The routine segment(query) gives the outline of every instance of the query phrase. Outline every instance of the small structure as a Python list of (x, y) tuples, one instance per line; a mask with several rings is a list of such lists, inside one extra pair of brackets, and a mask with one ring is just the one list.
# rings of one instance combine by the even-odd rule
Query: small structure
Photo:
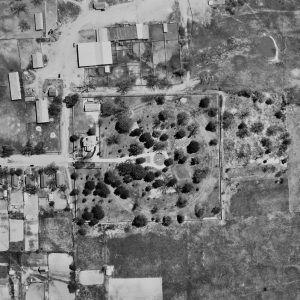
[(102, 41), (104, 42), (95, 42), (79, 43), (77, 47), (78, 53), (78, 61), (79, 67), (85, 67), (101, 65), (109, 65), (113, 64), (111, 43), (107, 41)]
[(108, 6), (107, 2), (104, 0), (94, 0), (93, 5), (94, 9), (98, 10), (105, 11), (105, 10)]
[(33, 54), (32, 55), (32, 65), (34, 69), (41, 68), (45, 67), (44, 66), (43, 60), (43, 56), (41, 52), (37, 52)]
[(64, 177), (61, 171), (57, 171), (56, 174), (56, 184), (58, 187), (63, 185), (65, 184)]
[(45, 188), (47, 187), (47, 183), (49, 179), (47, 175), (45, 173), (41, 173), (40, 176), (40, 188), (44, 189)]
[(9, 73), (9, 82), (10, 88), (11, 100), (18, 100), (22, 99), (21, 93), (21, 89), (20, 82), (19, 73), (17, 72), (13, 72)]
[(34, 14), (35, 26), (35, 30), (37, 31), (42, 30), (44, 29), (43, 16), (42, 12), (39, 12)]
[(36, 122), (39, 123), (48, 123), (49, 121), (48, 104), (48, 100), (46, 99), (38, 99), (36, 102)]
[(149, 26), (144, 24), (138, 24), (122, 26), (110, 27), (109, 30), (109, 40), (112, 41), (119, 41), (134, 40), (138, 40), (140, 39), (145, 40), (149, 39)]
[(84, 105), (84, 111), (87, 112), (100, 112), (101, 106), (102, 105), (98, 102), (90, 101), (86, 101)]
[(112, 265), (107, 265), (104, 267), (105, 271), (105, 275), (110, 277), (111, 276), (113, 275), (114, 270), (114, 266)]
[(208, 3), (211, 7), (212, 6), (225, 5), (225, 0), (209, 0)]
[(111, 73), (111, 71), (110, 66), (105, 66), (104, 68), (104, 72), (107, 74)]
[(108, 29), (106, 28), (99, 28), (96, 32), (97, 41), (100, 42), (108, 41), (109, 40), (108, 36), (109, 37)]
[(13, 188), (17, 188), (19, 185), (19, 177), (15, 174), (14, 173), (11, 177), (11, 185)]
[(56, 88), (54, 86), (50, 86), (52, 87), (49, 87), (48, 92), (48, 96), (50, 97), (54, 97), (58, 96), (58, 92)]
[(82, 146), (84, 149), (84, 151), (88, 152), (92, 152), (94, 149), (98, 141), (98, 138), (94, 135), (92, 136), (87, 136), (82, 139)]

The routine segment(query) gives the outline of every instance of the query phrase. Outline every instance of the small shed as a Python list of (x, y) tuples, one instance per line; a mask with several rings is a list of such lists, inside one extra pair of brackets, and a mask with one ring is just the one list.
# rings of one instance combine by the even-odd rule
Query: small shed
[(38, 31), (43, 30), (44, 28), (43, 16), (42, 12), (39, 12), (34, 14), (35, 26), (35, 30)]
[(91, 101), (87, 101), (86, 103), (85, 101), (84, 107), (84, 111), (87, 112), (100, 112), (101, 105), (99, 104), (101, 103)]
[(11, 100), (18, 100), (22, 99), (21, 92), (21, 88), (19, 74), (18, 72), (12, 72), (10, 73), (9, 74), (9, 82), (10, 88)]
[(37, 52), (33, 54), (32, 55), (32, 65), (34, 69), (41, 68), (45, 67), (44, 66), (43, 60), (43, 56), (41, 52)]
[(108, 3), (104, 0), (94, 0), (93, 5), (94, 9), (98, 10), (105, 11), (105, 10), (108, 6)]
[(58, 92), (56, 88), (54, 86), (50, 86), (52, 87), (49, 87), (48, 92), (48, 96), (50, 97), (54, 97), (58, 96)]
[(61, 171), (57, 171), (56, 174), (56, 184), (58, 187), (65, 184), (63, 173)]
[(45, 97), (44, 99), (38, 99), (36, 102), (36, 122), (39, 123), (48, 123), (49, 121), (48, 105), (48, 101)]

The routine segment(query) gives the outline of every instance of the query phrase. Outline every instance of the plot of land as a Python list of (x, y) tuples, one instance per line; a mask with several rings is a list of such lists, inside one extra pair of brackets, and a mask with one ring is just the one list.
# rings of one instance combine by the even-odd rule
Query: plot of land
[(45, 284), (43, 283), (31, 283), (26, 293), (26, 300), (40, 300), (45, 298)]
[(39, 225), (38, 220), (25, 220), (24, 223), (25, 247), (25, 251), (28, 251), (33, 252), (38, 250), (39, 248)]

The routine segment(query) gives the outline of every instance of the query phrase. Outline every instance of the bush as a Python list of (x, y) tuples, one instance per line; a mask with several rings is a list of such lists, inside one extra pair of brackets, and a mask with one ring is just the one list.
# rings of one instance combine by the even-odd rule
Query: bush
[(97, 195), (101, 197), (106, 198), (110, 193), (110, 191), (108, 187), (104, 182), (100, 181), (99, 181), (95, 187), (95, 190), (94, 195)]
[(126, 78), (121, 80), (116, 83), (117, 91), (118, 92), (122, 94), (124, 94), (128, 92), (134, 85), (136, 80), (135, 77), (128, 77)]
[(218, 140), (217, 139), (213, 139), (209, 141), (209, 146), (216, 146), (218, 144)]
[(186, 133), (184, 129), (180, 129), (180, 131), (179, 129), (175, 135), (176, 140), (177, 139), (181, 139), (186, 136)]
[(71, 179), (76, 180), (78, 177), (79, 176), (78, 173), (74, 172), (71, 174)]
[(144, 146), (148, 149), (149, 149), (153, 146), (155, 142), (154, 139), (153, 139), (146, 141), (144, 144)]
[(209, 97), (204, 97), (204, 98), (200, 100), (199, 107), (202, 108), (208, 108), (208, 107), (210, 103), (210, 101)]
[(180, 224), (184, 222), (185, 218), (183, 215), (177, 215), (177, 222)]
[(147, 173), (144, 178), (144, 181), (147, 182), (152, 182), (155, 178), (155, 173), (151, 171), (147, 172)]
[(51, 117), (56, 117), (60, 115), (61, 109), (61, 105), (59, 104), (57, 104), (53, 102), (49, 105), (48, 110), (48, 112)]
[(79, 94), (76, 93), (71, 95), (66, 96), (63, 102), (66, 103), (66, 107), (69, 108), (71, 108), (75, 106), (79, 100)]
[(96, 128), (94, 127), (90, 127), (87, 132), (88, 137), (89, 136), (93, 136), (96, 135)]
[(142, 227), (146, 226), (148, 221), (147, 220), (146, 216), (145, 216), (141, 214), (142, 215), (137, 215), (134, 219), (132, 223), (133, 226), (138, 227)]
[(154, 189), (155, 187), (155, 189), (163, 186), (164, 186), (165, 182), (163, 180), (159, 179), (158, 179), (154, 181), (152, 185)]
[(160, 136), (160, 141), (167, 141), (169, 137), (168, 134), (164, 133)]
[(210, 121), (206, 126), (205, 128), (207, 130), (205, 131), (216, 132), (216, 123), (212, 121)]
[(181, 190), (183, 194), (184, 193), (188, 193), (192, 191), (193, 189), (193, 184), (191, 183), (188, 183), (184, 184), (184, 185)]
[(115, 145), (119, 144), (120, 142), (120, 135), (118, 134), (113, 134), (107, 138), (106, 141), (106, 142), (108, 146)]
[(176, 203), (176, 206), (180, 208), (183, 208), (187, 205), (188, 201), (185, 197), (181, 196), (180, 195)]
[(244, 129), (240, 129), (236, 132), (236, 136), (242, 139), (243, 138), (247, 136), (249, 136), (249, 132), (247, 128), (242, 128)]
[(194, 171), (193, 178), (193, 182), (196, 184), (200, 183), (203, 179), (207, 177), (209, 171), (208, 168), (204, 168), (206, 169), (197, 169)]
[(130, 132), (130, 136), (135, 137), (136, 136), (140, 136), (142, 134), (143, 130), (141, 128), (138, 128), (134, 129), (134, 130)]
[(257, 123), (253, 123), (251, 126), (250, 131), (254, 133), (257, 133), (258, 134), (262, 132), (264, 128), (264, 125), (260, 122), (255, 122)]
[(177, 183), (177, 179), (174, 177), (170, 179), (167, 184), (168, 187), (172, 187), (176, 185)]
[(200, 146), (199, 142), (192, 140), (194, 141), (191, 141), (187, 147), (187, 151), (189, 154), (196, 153), (200, 150)]
[(169, 216), (164, 216), (162, 220), (162, 224), (163, 226), (167, 226), (171, 225), (172, 221), (171, 217)]
[(261, 144), (264, 148), (269, 149), (272, 147), (272, 143), (270, 139), (269, 138), (265, 138), (265, 137), (260, 140)]
[(156, 102), (157, 105), (163, 105), (165, 102), (165, 96), (163, 95), (156, 95), (154, 98)]
[(70, 196), (74, 196), (79, 195), (79, 190), (78, 189), (74, 189), (70, 192)]
[(92, 209), (91, 211), (93, 215), (93, 218), (97, 220), (100, 220), (104, 218), (105, 216), (105, 214), (102, 207), (98, 205), (95, 205)]
[(135, 162), (137, 163), (135, 164), (142, 164), (146, 162), (146, 158), (142, 157), (138, 157), (140, 158), (137, 158)]
[(277, 119), (281, 119), (285, 116), (284, 115), (281, 111), (277, 111), (274, 115)]
[(121, 185), (122, 186), (118, 186), (115, 190), (115, 192), (114, 190), (115, 195), (117, 195), (122, 199), (126, 199), (130, 196), (130, 192), (129, 191), (126, 187)]
[(26, 192), (32, 195), (36, 194), (37, 190), (37, 187), (35, 185), (27, 184), (26, 183), (24, 190)]
[(163, 122), (167, 121), (168, 117), (169, 119), (169, 115), (168, 111), (164, 110), (160, 112), (159, 112), (158, 116), (159, 120)]
[(79, 138), (79, 136), (74, 134), (75, 135), (71, 135), (70, 138), (70, 142), (72, 142), (72, 143), (77, 141)]
[(85, 220), (81, 218), (82, 219), (80, 219), (75, 223), (79, 226), (81, 226), (85, 224)]
[(152, 140), (152, 137), (150, 133), (148, 132), (144, 132), (146, 133), (141, 134), (139, 138), (139, 141), (144, 143), (145, 142), (150, 141), (148, 140)]
[(180, 112), (177, 116), (177, 125), (181, 126), (185, 126), (187, 125), (189, 121), (189, 117), (188, 113), (184, 112)]
[(211, 117), (216, 117), (218, 112), (218, 109), (216, 108), (209, 108), (207, 112), (208, 116)]
[(129, 156), (136, 156), (143, 153), (144, 149), (143, 145), (142, 145), (138, 143), (134, 143), (132, 144), (131, 144), (128, 150), (129, 154)]
[(84, 228), (80, 228), (78, 231), (78, 234), (84, 236), (85, 236), (87, 232), (86, 231)]
[(35, 145), (33, 150), (34, 154), (38, 155), (46, 153), (46, 151), (44, 147), (44, 142), (41, 141), (39, 142)]
[(85, 185), (85, 189), (90, 191), (94, 190), (95, 186), (95, 185), (94, 181), (86, 181)]
[(165, 166), (168, 166), (166, 167), (173, 165), (174, 161), (172, 158), (169, 158), (164, 161)]
[(122, 116), (119, 116), (115, 126), (116, 131), (121, 134), (124, 133), (129, 133), (130, 130), (132, 126), (132, 120), (128, 117), (124, 115), (120, 115)]
[(197, 134), (199, 129), (199, 125), (197, 123), (193, 123), (191, 124), (187, 127), (187, 128), (190, 133), (189, 132), (189, 137), (193, 136)]
[(234, 120), (234, 115), (231, 113), (227, 111), (225, 111), (223, 115), (222, 120), (223, 129), (226, 130), (230, 128), (228, 127), (230, 127)]
[(219, 213), (221, 211), (220, 207), (214, 207), (211, 211), (211, 213), (215, 215)]

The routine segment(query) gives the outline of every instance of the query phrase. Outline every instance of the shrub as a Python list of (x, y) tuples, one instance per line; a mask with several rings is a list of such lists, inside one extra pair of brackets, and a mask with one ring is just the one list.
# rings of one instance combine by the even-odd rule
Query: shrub
[(140, 158), (137, 158), (135, 162), (137, 163), (135, 164), (142, 164), (146, 162), (146, 158), (142, 157), (138, 157)]
[(181, 139), (186, 136), (185, 130), (184, 129), (180, 129), (180, 131), (179, 129), (175, 135), (176, 140), (177, 139)]
[(166, 142), (155, 142), (153, 146), (153, 151), (158, 151), (162, 150), (166, 148), (167, 144)]
[(93, 215), (93, 218), (97, 220), (100, 220), (104, 218), (105, 216), (105, 214), (102, 207), (98, 205), (95, 205), (92, 209), (91, 211)]
[(189, 132), (189, 137), (193, 136), (197, 134), (199, 129), (199, 125), (198, 124), (194, 122), (195, 123), (190, 124), (187, 128), (190, 133)]
[(156, 102), (157, 105), (163, 105), (165, 102), (165, 96), (163, 95), (156, 95), (154, 98)]
[(106, 141), (106, 142), (108, 146), (115, 145), (119, 144), (120, 142), (120, 135), (118, 134), (113, 134), (107, 138)]
[(1, 155), (3, 158), (8, 157), (9, 157), (14, 153), (15, 149), (10, 145), (2, 145), (2, 151)]
[(160, 136), (160, 141), (167, 141), (169, 137), (168, 134), (164, 133)]
[(166, 167), (173, 165), (174, 161), (172, 158), (169, 158), (164, 161), (165, 166), (168, 166)]
[(154, 181), (152, 185), (154, 189), (155, 188), (158, 188), (164, 186), (165, 182), (163, 180), (159, 179), (158, 179)]
[(34, 154), (38, 155), (46, 153), (46, 151), (44, 147), (44, 143), (45, 142), (41, 141), (39, 142), (35, 145), (33, 150)]
[(78, 235), (79, 234), (83, 236), (85, 236), (87, 232), (86, 231), (84, 228), (80, 228), (78, 231)]
[(222, 120), (223, 129), (226, 130), (230, 128), (228, 127), (230, 127), (234, 120), (234, 115), (231, 113), (227, 111), (225, 111), (223, 115)]
[(216, 132), (216, 123), (212, 121), (210, 121), (206, 126), (205, 128), (207, 130), (205, 131)]
[(209, 97), (204, 97), (204, 98), (200, 100), (199, 107), (202, 108), (208, 108), (208, 107), (210, 103), (210, 101)]
[(92, 213), (87, 210), (85, 210), (82, 215), (82, 219), (86, 221), (88, 221), (92, 219), (93, 215)]
[(254, 133), (257, 133), (258, 134), (262, 132), (264, 128), (264, 125), (260, 122), (255, 122), (257, 123), (253, 123), (251, 126), (250, 131)]
[(145, 142), (150, 141), (148, 140), (152, 140), (152, 137), (150, 133), (148, 132), (144, 132), (146, 133), (141, 134), (139, 138), (139, 141), (144, 143)]
[(167, 226), (171, 225), (172, 221), (171, 217), (169, 216), (164, 216), (162, 220), (162, 224), (163, 226)]
[(139, 215), (137, 215), (134, 219), (132, 223), (133, 226), (138, 227), (142, 227), (146, 226), (148, 221), (147, 220), (146, 216), (145, 216), (141, 214)]
[(169, 119), (169, 115), (168, 111), (164, 110), (160, 112), (159, 112), (158, 116), (159, 120), (163, 122), (167, 121), (168, 117)]
[(211, 117), (216, 117), (218, 112), (218, 109), (216, 108), (209, 108), (207, 111), (208, 116)]
[(180, 195), (176, 203), (176, 206), (180, 208), (183, 208), (187, 205), (188, 201), (186, 198), (181, 195)]
[(194, 141), (191, 141), (187, 147), (187, 151), (189, 154), (196, 153), (200, 150), (200, 146), (199, 142), (192, 140)]
[(243, 129), (239, 129), (236, 133), (236, 136), (242, 139), (243, 138), (247, 136), (249, 136), (249, 132), (247, 128), (241, 128)]
[(213, 139), (209, 141), (209, 146), (216, 146), (218, 144), (218, 140), (217, 139)]
[(94, 190), (95, 186), (95, 185), (94, 181), (89, 180), (91, 181), (86, 181), (85, 185), (85, 189), (89, 190), (90, 191)]
[(192, 191), (193, 189), (193, 184), (191, 183), (188, 183), (184, 184), (184, 185), (181, 190), (183, 194), (184, 193), (188, 193)]
[(211, 213), (215, 215), (219, 213), (221, 211), (220, 207), (214, 207), (211, 211)]
[(70, 138), (70, 142), (76, 142), (79, 138), (79, 136), (74, 134), (75, 135), (71, 135)]
[(197, 218), (201, 218), (204, 214), (205, 211), (204, 208), (200, 207), (197, 205), (196, 205), (194, 210), (195, 214), (195, 215)]
[(168, 187), (172, 187), (176, 185), (177, 183), (177, 179), (174, 177), (170, 179), (167, 184)]
[(272, 147), (272, 143), (270, 139), (269, 138), (265, 138), (265, 137), (260, 140), (261, 144), (263, 147), (268, 149)]
[(36, 194), (37, 190), (37, 187), (35, 185), (27, 184), (26, 183), (24, 190), (26, 192), (33, 195)]
[(55, 175), (58, 169), (59, 169), (58, 166), (55, 165), (55, 163), (52, 163), (50, 164), (44, 168), (44, 173), (50, 176), (53, 175)]
[(129, 154), (129, 156), (136, 156), (143, 153), (144, 149), (143, 145), (138, 143), (135, 143), (131, 144), (128, 150)]
[(97, 195), (101, 197), (106, 198), (110, 193), (110, 191), (108, 187), (104, 182), (100, 181), (99, 181), (95, 187), (95, 190), (94, 195)]
[(135, 137), (136, 136), (140, 136), (142, 134), (143, 130), (140, 128), (135, 128), (134, 130), (130, 132), (130, 136)]
[(144, 77), (144, 80), (146, 80), (146, 85), (149, 89), (150, 88), (154, 89), (158, 84), (159, 80), (158, 76), (153, 74), (149, 74), (149, 75)]
[(185, 218), (183, 215), (177, 215), (177, 222), (180, 224), (184, 222)]
[(120, 115), (122, 116), (119, 116), (115, 126), (116, 131), (121, 134), (124, 133), (129, 133), (130, 130), (132, 126), (132, 120), (128, 117), (124, 115)]
[(188, 113), (184, 112), (180, 112), (177, 116), (177, 124), (180, 126), (185, 126), (187, 125), (189, 121), (189, 117)]
[(206, 169), (197, 169), (194, 171), (193, 178), (193, 182), (197, 184), (201, 182), (203, 179), (207, 177), (209, 171), (208, 168), (204, 168)]
[(147, 172), (147, 173), (144, 178), (144, 181), (147, 182), (152, 182), (155, 178), (155, 173), (151, 171)]

